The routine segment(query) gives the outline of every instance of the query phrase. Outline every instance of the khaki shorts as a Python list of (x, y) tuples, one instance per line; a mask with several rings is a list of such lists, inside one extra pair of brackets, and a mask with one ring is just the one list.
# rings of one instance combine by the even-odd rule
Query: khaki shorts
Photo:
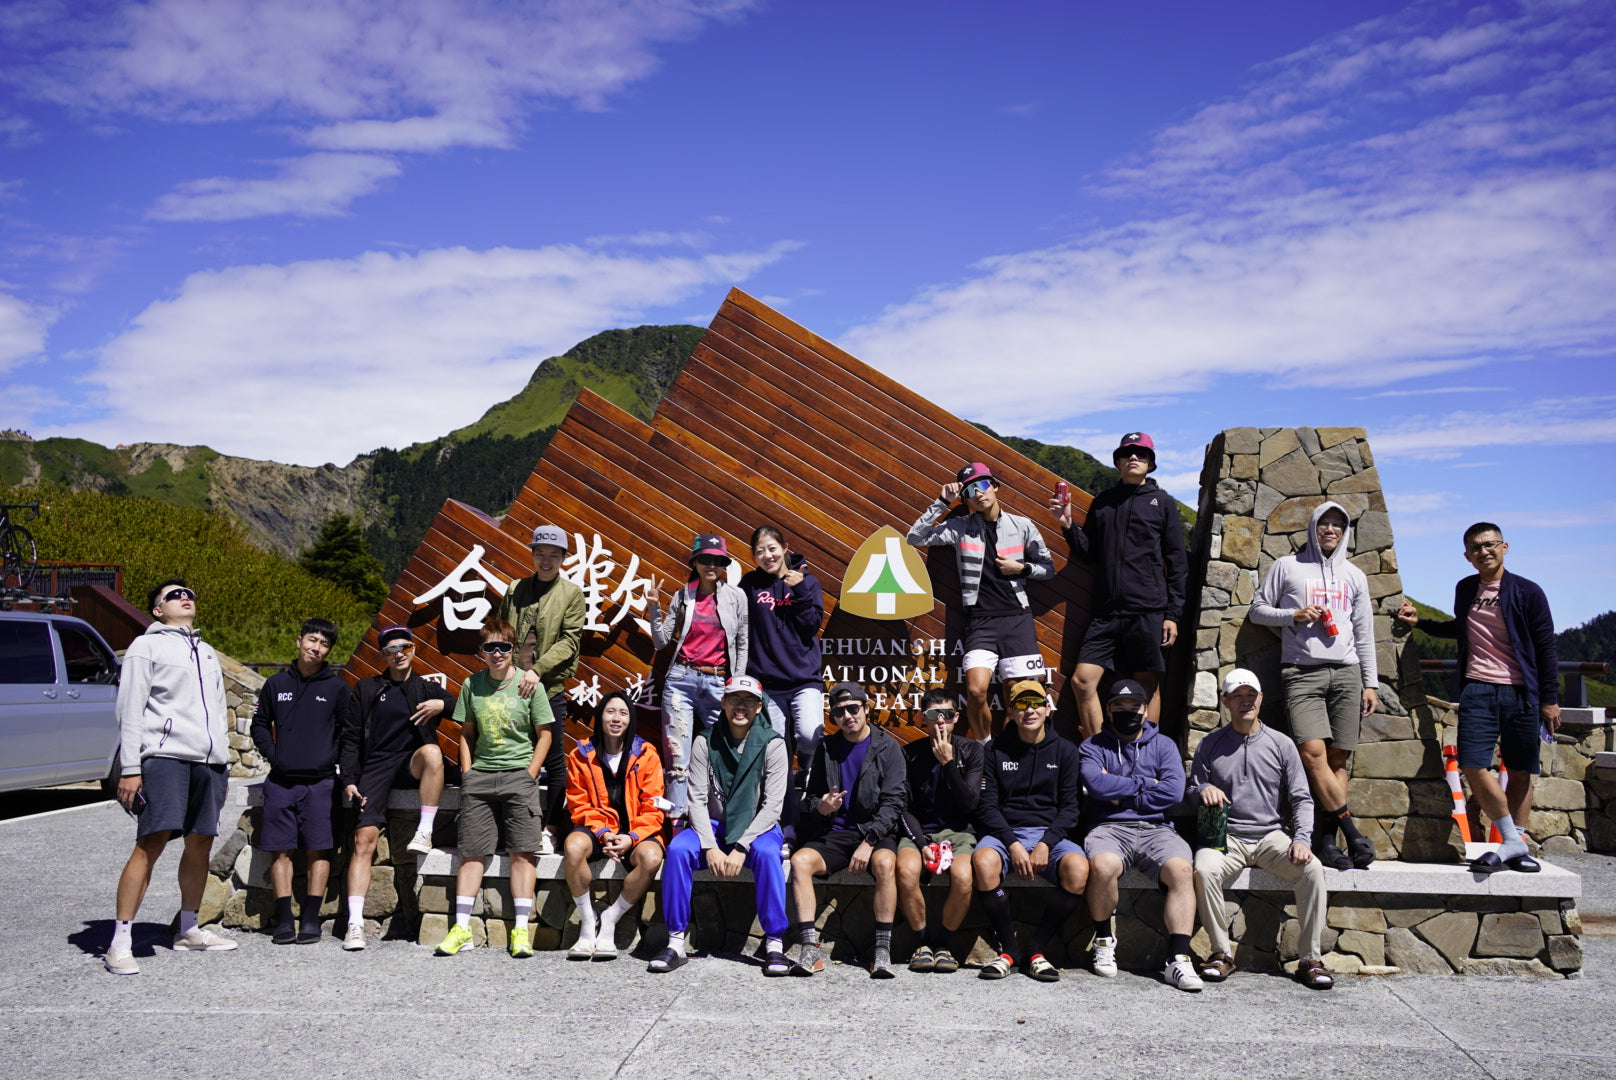
[[(976, 837), (969, 832), (957, 830), (941, 829), (929, 835), (930, 842), (949, 841), (952, 845), (955, 859), (968, 858), (976, 845)], [(897, 842), (897, 851), (911, 850), (919, 852), (921, 847), (906, 835)]]
[(1292, 738), (1299, 744), (1315, 740), (1325, 740), (1331, 748), (1352, 752), (1358, 744), (1362, 710), (1362, 672), (1358, 664), (1329, 665), (1313, 666), (1286, 665), (1282, 667), (1282, 678)]
[[(541, 845), (542, 819), (538, 782), (524, 769), (493, 771), (471, 769), (464, 774), (461, 785), (461, 802), (458, 819), (459, 850), (462, 857), (485, 858), (498, 850), (510, 852), (536, 852)], [(504, 838), (503, 848), (499, 842), (502, 831)]]

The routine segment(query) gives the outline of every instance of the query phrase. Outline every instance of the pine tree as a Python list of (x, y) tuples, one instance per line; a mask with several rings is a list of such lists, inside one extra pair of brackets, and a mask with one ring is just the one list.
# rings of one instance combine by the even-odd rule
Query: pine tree
[(344, 514), (335, 514), (325, 520), (313, 545), (299, 556), (297, 563), (310, 573), (340, 586), (372, 609), (379, 609), (389, 593), (389, 588), (382, 575), (382, 565), (371, 554), (359, 523)]

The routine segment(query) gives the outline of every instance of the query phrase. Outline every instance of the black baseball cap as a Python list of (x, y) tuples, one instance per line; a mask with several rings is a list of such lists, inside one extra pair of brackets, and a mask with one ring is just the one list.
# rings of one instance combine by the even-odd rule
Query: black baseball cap
[(853, 682), (840, 682), (830, 691), (830, 700), (832, 705), (839, 705), (850, 701), (867, 702), (869, 697), (863, 687)]

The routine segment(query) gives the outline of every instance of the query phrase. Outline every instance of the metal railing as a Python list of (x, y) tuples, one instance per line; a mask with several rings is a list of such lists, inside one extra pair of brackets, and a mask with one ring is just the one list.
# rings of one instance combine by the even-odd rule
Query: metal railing
[(73, 586), (104, 585), (121, 594), (123, 564), (108, 564), (40, 561), (31, 584), (32, 590), (41, 595), (67, 598)]
[[(1607, 677), (1611, 674), (1611, 664), (1604, 662), (1589, 662), (1563, 661), (1558, 664), (1558, 673), (1565, 678), (1565, 700), (1560, 703), (1568, 707), (1589, 708), (1585, 681), (1588, 676)], [(1459, 662), (1454, 659), (1420, 659), (1421, 671), (1455, 671)]]

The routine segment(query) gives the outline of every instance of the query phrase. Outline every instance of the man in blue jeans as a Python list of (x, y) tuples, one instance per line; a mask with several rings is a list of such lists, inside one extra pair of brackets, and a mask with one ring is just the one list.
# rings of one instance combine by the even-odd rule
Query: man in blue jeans
[(763, 701), (762, 685), (748, 675), (728, 679), (721, 705), (726, 720), (695, 736), (688, 770), (690, 827), (679, 832), (670, 843), (664, 868), (661, 898), (670, 944), (649, 963), (648, 970), (657, 974), (671, 971), (687, 963), (687, 940), (694, 872), (703, 865), (721, 879), (734, 879), (743, 868), (753, 873), (757, 914), (765, 935), (765, 976), (786, 976), (791, 968), (782, 946), (787, 924), (780, 818), (789, 778), (789, 762), (783, 737), (768, 726), (756, 723)]
[[(1488, 852), (1471, 863), (1471, 870), (1487, 875), (1508, 868), (1522, 873), (1541, 870), (1521, 835), (1531, 812), (1533, 777), (1540, 771), (1540, 731), (1551, 737), (1560, 725), (1558, 659), (1552, 616), (1544, 591), (1534, 582), (1503, 570), (1508, 546), (1496, 524), (1480, 521), (1464, 533), (1464, 556), (1478, 572), (1456, 584), (1453, 621), (1421, 619), (1412, 603), (1405, 600), (1396, 614), (1400, 621), (1438, 637), (1457, 639), (1459, 651), (1457, 682), (1459, 766), (1483, 810), (1504, 839), (1496, 853)], [(1506, 794), (1491, 771), (1495, 749), (1514, 777)]]

